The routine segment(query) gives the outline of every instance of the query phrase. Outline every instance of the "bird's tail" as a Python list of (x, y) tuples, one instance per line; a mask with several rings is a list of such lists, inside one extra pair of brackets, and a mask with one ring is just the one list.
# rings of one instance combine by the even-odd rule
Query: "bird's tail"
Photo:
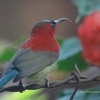
[(18, 71), (16, 69), (12, 69), (12, 71), (8, 74), (3, 76), (0, 80), (0, 88), (1, 88), (6, 84), (18, 74)]

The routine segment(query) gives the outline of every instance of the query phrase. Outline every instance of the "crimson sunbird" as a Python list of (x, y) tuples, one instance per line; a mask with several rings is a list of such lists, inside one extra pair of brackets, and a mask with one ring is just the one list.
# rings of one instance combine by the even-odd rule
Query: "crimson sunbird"
[(67, 18), (60, 18), (56, 20), (43, 20), (39, 22), (36, 23), (31, 32), (31, 34), (29, 38), (23, 43), (12, 58), (9, 62), (2, 74), (2, 76), (0, 80), (0, 88), (1, 88), (11, 80), (13, 79), (13, 82), (17, 82), (22, 80), (24, 78), (32, 78), (33, 82), (37, 82), (41, 80), (46, 77), (47, 74), (53, 69), (52, 65), (56, 62), (59, 56), (60, 52), (60, 47), (55, 37), (55, 35), (58, 23), (62, 22), (63, 21), (71, 21)]

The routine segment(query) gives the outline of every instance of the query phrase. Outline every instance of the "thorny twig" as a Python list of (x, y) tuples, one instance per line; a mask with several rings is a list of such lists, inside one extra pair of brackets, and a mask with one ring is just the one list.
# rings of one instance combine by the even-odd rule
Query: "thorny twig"
[(24, 86), (21, 81), (20, 81), (18, 86), (14, 86), (6, 87), (7, 88), (4, 87), (0, 89), (0, 93), (3, 92), (7, 91), (10, 92), (21, 92), (21, 93), (26, 90), (33, 90), (43, 88), (53, 88), (58, 87), (65, 84), (65, 85), (76, 84), (77, 84), (77, 85), (72, 94), (70, 98), (70, 100), (73, 100), (74, 97), (80, 85), (80, 84), (85, 83), (93, 82), (97, 83), (95, 82), (100, 82), (100, 75), (97, 75), (90, 77), (83, 75), (81, 75), (81, 73), (76, 64), (75, 63), (75, 67), (74, 65), (76, 72), (72, 72), (70, 76), (67, 78), (61, 81), (53, 81), (49, 82), (49, 87), (44, 83), (31, 84)]

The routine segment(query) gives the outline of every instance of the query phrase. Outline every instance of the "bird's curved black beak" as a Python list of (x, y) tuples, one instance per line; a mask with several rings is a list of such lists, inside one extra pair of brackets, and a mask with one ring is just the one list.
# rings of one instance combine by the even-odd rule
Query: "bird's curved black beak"
[(72, 22), (70, 19), (66, 18), (60, 18), (53, 21), (57, 24), (63, 21), (68, 21)]

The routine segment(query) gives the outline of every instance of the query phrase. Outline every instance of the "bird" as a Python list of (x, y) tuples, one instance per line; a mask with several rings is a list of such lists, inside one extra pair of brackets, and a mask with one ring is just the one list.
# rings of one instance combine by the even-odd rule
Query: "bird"
[(8, 63), (1, 76), (0, 81), (0, 88), (1, 88), (6, 85), (9, 81), (13, 80), (13, 82), (17, 82), (22, 80), (23, 78), (27, 78), (32, 79), (33, 82), (37, 82), (41, 80), (46, 77), (48, 73), (52, 70), (54, 66), (52, 65), (56, 63), (56, 62), (59, 57), (60, 53), (60, 48), (59, 44), (56, 39), (55, 36), (56, 31), (57, 29), (58, 23), (62, 22), (63, 21), (70, 21), (71, 23), (71, 20), (67, 18), (59, 18), (55, 20), (42, 20), (36, 23), (34, 26), (28, 39), (23, 43), (21, 45), (14, 55)]

